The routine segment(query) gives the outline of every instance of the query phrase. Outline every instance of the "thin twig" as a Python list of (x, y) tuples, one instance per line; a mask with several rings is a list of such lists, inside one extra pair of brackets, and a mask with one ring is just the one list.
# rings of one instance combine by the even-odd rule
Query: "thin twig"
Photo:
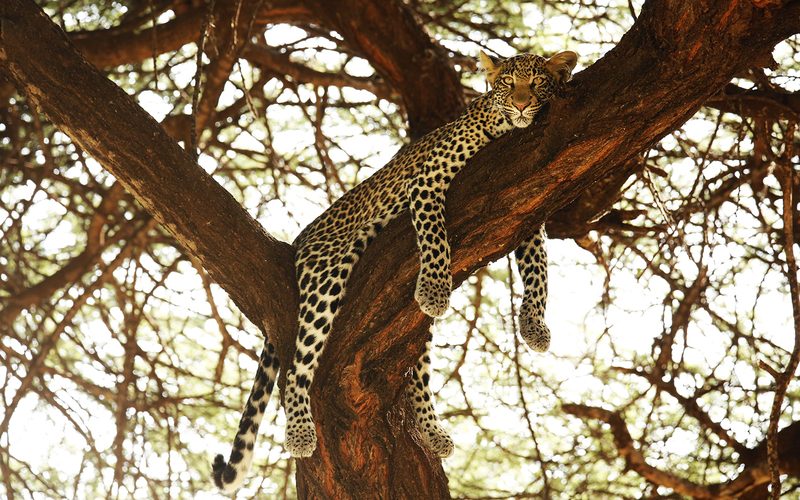
[[(250, 17), (244, 43), (241, 44), (237, 58), (237, 64), (242, 82), (242, 87), (245, 97), (246, 102), (252, 115), (255, 120), (259, 120), (259, 115), (253, 102), (252, 97), (245, 81), (245, 77), (242, 69), (241, 60), (241, 54), (247, 46), (252, 44), (251, 38), (255, 20), (257, 16), (256, 15), (260, 8), (264, 0), (259, 0), (253, 7)], [(237, 8), (237, 20), (238, 18), (238, 11), (241, 7), (241, 2)]]
[(153, 44), (152, 49), (153, 72), (154, 78), (154, 90), (158, 92), (158, 76), (157, 53), (157, 17), (155, 9), (152, 0), (148, 0), (148, 5), (150, 12), (152, 20), (152, 40)]
[(639, 20), (638, 19), (632, 0), (628, 0), (628, 4), (630, 12), (633, 18), (634, 22), (636, 22)]
[(211, 23), (211, 19), (216, 0), (210, 0), (205, 18), (202, 26), (198, 45), (196, 63), (196, 72), (195, 76), (192, 103), (192, 111), (190, 147), (190, 153), (196, 163), (198, 161), (199, 153), (199, 148), (197, 136), (197, 111), (199, 102), (203, 64), (202, 57), (204, 53), (208, 32), (208, 28)]

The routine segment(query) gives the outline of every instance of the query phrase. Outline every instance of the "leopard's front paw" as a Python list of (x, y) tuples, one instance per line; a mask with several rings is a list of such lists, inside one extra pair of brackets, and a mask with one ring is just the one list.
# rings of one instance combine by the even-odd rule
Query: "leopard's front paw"
[(430, 277), (420, 274), (418, 278), (415, 294), (415, 299), (424, 313), (432, 317), (442, 317), (446, 312), (449, 307), (449, 303), (452, 286), (452, 275), (445, 279), (431, 279)]
[(286, 429), (285, 446), (292, 456), (296, 458), (306, 458), (312, 456), (317, 444), (317, 438), (314, 424), (309, 412), (304, 416), (300, 417), (295, 423), (289, 417)]
[(542, 318), (535, 318), (527, 314), (523, 311), (520, 315), (519, 319), (520, 325), (521, 335), (523, 339), (532, 350), (542, 353), (547, 352), (550, 346), (551, 336), (549, 329), (545, 324)]

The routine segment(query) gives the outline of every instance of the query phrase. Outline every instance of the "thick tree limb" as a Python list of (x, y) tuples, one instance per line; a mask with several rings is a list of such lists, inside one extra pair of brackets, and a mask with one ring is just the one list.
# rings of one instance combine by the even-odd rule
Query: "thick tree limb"
[(95, 65), (101, 68), (138, 63), (164, 53), (174, 51), (196, 40), (205, 16), (205, 9), (203, 5), (199, 5), (164, 24), (139, 30), (137, 26), (130, 26), (126, 29), (113, 29), (75, 32), (70, 34), (70, 39), (81, 52)]
[(719, 93), (708, 100), (705, 105), (724, 111), (747, 117), (759, 118), (772, 121), (780, 119), (800, 121), (800, 93), (787, 93), (763, 89), (747, 90), (732, 84), (728, 84)]
[(571, 238), (575, 239), (585, 237), (592, 229), (604, 234), (608, 229), (620, 229), (624, 227), (621, 213), (612, 211), (611, 207), (616, 203), (622, 194), (625, 183), (634, 175), (642, 171), (644, 162), (641, 158), (635, 157), (612, 169), (608, 174), (591, 185), (574, 200), (551, 215), (547, 220), (547, 237), (563, 239)]
[[(206, 15), (206, 2), (198, 2), (189, 8), (177, 10), (175, 18), (163, 24), (143, 29), (138, 24), (99, 30), (73, 32), (68, 35), (70, 39), (89, 61), (99, 68), (112, 67), (127, 64), (135, 64), (161, 54), (175, 51), (184, 46), (197, 41), (201, 26)], [(268, 23), (297, 22), (302, 20), (313, 21), (307, 8), (293, 0), (274, 1), (262, 2), (261, 7), (255, 16), (254, 27), (261, 28)], [(237, 2), (228, 0), (218, 0), (214, 17), (221, 22), (231, 26), (231, 15), (225, 11), (237, 11)], [(148, 22), (150, 16), (144, 16), (141, 21)], [(245, 11), (246, 21), (250, 19), (249, 12)]]

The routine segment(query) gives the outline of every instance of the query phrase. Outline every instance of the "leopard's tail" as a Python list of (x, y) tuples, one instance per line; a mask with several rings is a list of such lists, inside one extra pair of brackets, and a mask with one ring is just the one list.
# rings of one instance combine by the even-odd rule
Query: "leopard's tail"
[(276, 380), (279, 368), (279, 364), (274, 346), (266, 339), (265, 342), (251, 392), (243, 410), (242, 414), (230, 457), (227, 464), (222, 454), (216, 456), (212, 466), (213, 480), (217, 487), (227, 492), (233, 491), (241, 485), (247, 475), (252, 462), (254, 447), (259, 427)]

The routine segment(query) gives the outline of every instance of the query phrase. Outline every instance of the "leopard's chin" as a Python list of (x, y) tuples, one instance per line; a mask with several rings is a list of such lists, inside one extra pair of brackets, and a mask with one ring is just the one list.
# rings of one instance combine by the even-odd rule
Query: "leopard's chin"
[(532, 119), (523, 116), (520, 116), (512, 118), (512, 122), (516, 128), (526, 128), (532, 123)]

